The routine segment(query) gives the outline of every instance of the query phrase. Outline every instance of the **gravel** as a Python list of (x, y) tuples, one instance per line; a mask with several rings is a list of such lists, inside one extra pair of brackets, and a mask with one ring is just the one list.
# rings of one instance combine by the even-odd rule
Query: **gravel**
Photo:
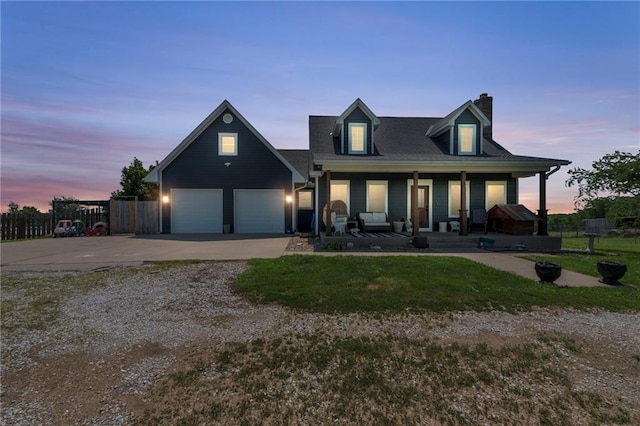
[[(167, 269), (141, 268), (135, 271), (115, 269), (109, 272), (107, 285), (63, 300), (59, 317), (44, 329), (3, 336), (3, 378), (1, 423), (6, 425), (63, 424), (66, 415), (77, 424), (130, 424), (131, 419), (127, 395), (144, 395), (155, 378), (171, 369), (182, 350), (183, 355), (202, 342), (221, 346), (228, 342), (246, 342), (259, 338), (322, 332), (338, 336), (390, 334), (414, 339), (429, 337), (446, 343), (455, 341), (500, 343), (535, 340), (541, 332), (556, 333), (586, 342), (595, 359), (587, 362), (583, 355), (567, 353), (568, 362), (573, 363), (578, 387), (592, 389), (597, 386), (627, 399), (632, 406), (640, 407), (640, 390), (632, 375), (628, 378), (618, 371), (612, 375), (609, 363), (620, 363), (629, 354), (640, 354), (640, 315), (635, 313), (589, 312), (574, 310), (541, 309), (522, 314), (469, 312), (440, 315), (405, 314), (390, 316), (300, 314), (279, 306), (253, 304), (235, 294), (230, 284), (236, 276), (247, 269), (246, 262), (212, 262)], [(2, 301), (26, 297), (21, 289), (9, 291), (2, 288)], [(82, 395), (69, 396), (64, 393), (92, 382)], [(67, 414), (60, 406), (59, 397), (68, 403)], [(55, 389), (61, 396), (51, 393), (48, 389)], [(80, 405), (77, 398), (84, 398)]]

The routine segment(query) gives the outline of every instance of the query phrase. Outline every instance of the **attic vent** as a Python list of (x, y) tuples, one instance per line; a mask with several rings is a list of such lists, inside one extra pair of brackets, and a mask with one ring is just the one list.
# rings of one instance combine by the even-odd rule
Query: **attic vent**
[(230, 124), (233, 120), (233, 116), (229, 113), (227, 113), (223, 115), (223, 122), (226, 124)]

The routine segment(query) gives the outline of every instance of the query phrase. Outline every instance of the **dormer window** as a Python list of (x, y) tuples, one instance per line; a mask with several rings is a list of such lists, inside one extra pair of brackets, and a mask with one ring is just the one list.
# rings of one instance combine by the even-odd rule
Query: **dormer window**
[(349, 123), (349, 154), (366, 154), (366, 141), (367, 127), (366, 123)]
[(474, 155), (476, 152), (476, 125), (470, 124), (459, 124), (458, 127), (458, 153), (461, 155)]

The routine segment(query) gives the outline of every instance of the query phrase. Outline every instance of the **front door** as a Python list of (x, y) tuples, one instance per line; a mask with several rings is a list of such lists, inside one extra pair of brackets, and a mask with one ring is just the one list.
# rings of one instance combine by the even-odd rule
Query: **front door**
[[(418, 222), (419, 228), (430, 228), (429, 219), (429, 185), (419, 185), (418, 188), (417, 206), (418, 208)], [(410, 189), (413, 190), (413, 185)]]

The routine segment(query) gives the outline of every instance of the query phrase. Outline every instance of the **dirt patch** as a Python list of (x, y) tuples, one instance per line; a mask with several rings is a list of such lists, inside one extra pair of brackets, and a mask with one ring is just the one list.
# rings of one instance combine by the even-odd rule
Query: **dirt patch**
[[(352, 406), (343, 406), (344, 414), (336, 410), (342, 389), (364, 390), (370, 401), (358, 400), (357, 409), (399, 422), (442, 423), (449, 418), (439, 418), (438, 411), (456, 413), (457, 423), (473, 423), (473, 413), (481, 413), (481, 421), (530, 424), (542, 421), (546, 403), (557, 417), (547, 417), (557, 424), (570, 424), (573, 418), (589, 423), (640, 423), (640, 318), (639, 314), (543, 309), (517, 315), (499, 312), (440, 315), (409, 314), (388, 316), (299, 314), (277, 306), (252, 304), (235, 294), (230, 283), (247, 267), (244, 262), (211, 262), (171, 268), (151, 267), (83, 275), (88, 282), (101, 281), (80, 293), (61, 287), (55, 291), (63, 296), (44, 312), (54, 319), (45, 323), (20, 321), (42, 277), (20, 277), (13, 286), (11, 276), (3, 276), (2, 302), (12, 309), (3, 310), (3, 338), (2, 369), (2, 424), (131, 424), (135, 421), (153, 423), (153, 419), (192, 418), (222, 421), (232, 414), (259, 421), (261, 415), (275, 422), (320, 423), (332, 415), (336, 421), (347, 419)], [(442, 401), (447, 407), (433, 407), (419, 394), (437, 391), (427, 379), (445, 368), (452, 368), (458, 391)], [(514, 350), (525, 360), (529, 346), (537, 367), (529, 371), (506, 361)], [(493, 368), (478, 369), (485, 350), (502, 373), (498, 375)], [(384, 393), (375, 381), (399, 385)], [(392, 410), (409, 400), (411, 407), (394, 414)], [(517, 417), (510, 418), (509, 403), (519, 410)], [(243, 387), (239, 387), (245, 377), (259, 378)], [(315, 396), (320, 388), (326, 392), (326, 401)], [(271, 383), (263, 393), (253, 388)], [(446, 350), (459, 356), (451, 362)], [(592, 413), (584, 407), (589, 405), (599, 409)], [(458, 367), (447, 367), (446, 362), (460, 363)], [(542, 401), (537, 408), (528, 401)], [(274, 417), (278, 411), (290, 417)], [(451, 383), (441, 383), (445, 392)], [(427, 359), (434, 351), (441, 355)], [(426, 368), (433, 362), (433, 374)]]

